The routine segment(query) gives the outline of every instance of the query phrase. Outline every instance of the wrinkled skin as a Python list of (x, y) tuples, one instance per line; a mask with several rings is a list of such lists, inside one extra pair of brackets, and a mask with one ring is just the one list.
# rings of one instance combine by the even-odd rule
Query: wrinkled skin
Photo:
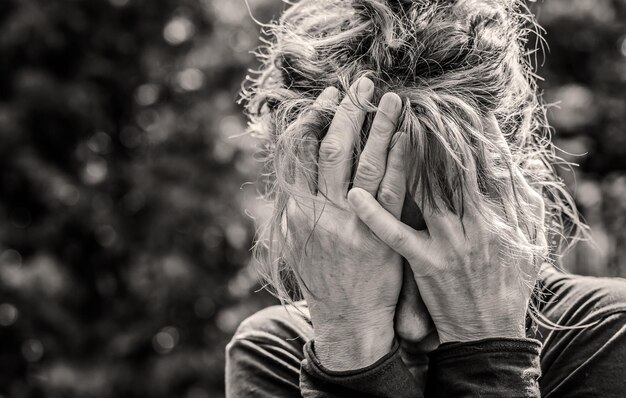
[[(463, 220), (451, 213), (437, 212), (427, 207), (418, 209), (412, 200), (405, 202), (406, 188), (403, 135), (395, 130), (402, 103), (397, 95), (388, 92), (381, 99), (367, 142), (359, 159), (352, 189), (348, 192), (353, 152), (365, 115), (347, 96), (341, 101), (328, 132), (318, 147), (311, 150), (319, 156), (316, 182), (318, 201), (290, 201), (287, 213), (288, 237), (296, 255), (288, 260), (298, 267), (314, 328), (316, 354), (325, 367), (332, 370), (348, 370), (368, 366), (389, 352), (396, 337), (429, 351), (440, 342), (469, 341), (492, 337), (524, 337), (524, 323), (531, 287), (520, 282), (522, 276), (536, 277), (536, 263), (519, 260), (514, 264), (499, 265), (500, 243), (470, 204), (464, 209)], [(373, 84), (367, 79), (362, 79), (350, 88), (359, 100), (370, 101), (373, 94)], [(543, 217), (543, 200), (526, 184), (523, 189)], [(339, 101), (338, 90), (328, 87), (316, 101)], [(303, 176), (296, 175), (296, 181), (303, 189), (311, 186)]]
[[(425, 204), (420, 208), (427, 230), (417, 230), (398, 220), (390, 214), (368, 193), (356, 188), (348, 194), (353, 200), (351, 204), (359, 216), (375, 233), (378, 237), (403, 256), (409, 263), (422, 299), (435, 325), (440, 342), (471, 341), (494, 337), (525, 338), (524, 322), (529, 301), (538, 272), (539, 260), (532, 258), (502, 257), (503, 249), (501, 240), (491, 231), (478, 210), (468, 200), (464, 205), (462, 220), (458, 215), (445, 211), (437, 211)], [(539, 217), (544, 218), (544, 203), (542, 197), (526, 183), (520, 172), (516, 171), (516, 180), (521, 183), (521, 193)], [(498, 138), (500, 145), (507, 145), (493, 117), (486, 122)], [(546, 247), (545, 233), (535, 230), (536, 244)], [(507, 215), (518, 229), (518, 233), (523, 236), (514, 213)], [(477, 185), (465, 188), (478, 190)], [(422, 197), (418, 191), (415, 197)]]
[[(391, 350), (394, 338), (393, 322), (403, 279), (402, 257), (384, 243), (362, 222), (348, 205), (347, 194), (352, 164), (352, 154), (366, 113), (357, 108), (347, 95), (340, 104), (327, 134), (315, 151), (319, 151), (317, 187), (320, 200), (313, 203), (289, 202), (287, 215), (289, 236), (295, 253), (305, 254), (290, 261), (298, 266), (315, 331), (316, 353), (324, 365), (333, 370), (353, 369), (371, 364)], [(354, 184), (379, 198), (381, 205), (396, 217), (400, 217), (404, 197), (405, 177), (400, 143), (389, 150), (401, 106), (401, 99), (396, 94), (386, 94), (382, 98), (356, 172)], [(367, 79), (363, 79), (350, 88), (360, 100), (369, 101), (373, 94), (373, 83)], [(332, 87), (322, 93), (317, 101), (338, 101), (338, 91)], [(296, 183), (307, 186), (302, 176), (296, 176)]]

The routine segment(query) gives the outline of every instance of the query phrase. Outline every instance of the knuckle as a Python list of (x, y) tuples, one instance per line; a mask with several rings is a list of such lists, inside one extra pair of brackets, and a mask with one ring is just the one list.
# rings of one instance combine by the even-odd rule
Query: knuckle
[(402, 199), (399, 192), (395, 189), (387, 185), (386, 186), (382, 186), (379, 190), (378, 194), (378, 198), (382, 203), (394, 205), (399, 203)]
[(333, 123), (338, 129), (350, 131), (360, 131), (359, 116), (362, 111), (356, 105), (351, 102), (344, 104), (340, 106), (336, 113), (334, 118)]
[(399, 149), (395, 148), (390, 151), (389, 157), (388, 172), (399, 174), (403, 173), (405, 165), (404, 165), (402, 157), (403, 152)]
[(325, 161), (332, 164), (336, 164), (341, 162), (345, 158), (346, 152), (345, 148), (337, 140), (325, 139), (321, 144), (319, 150), (319, 157)]
[(337, 114), (340, 116), (345, 117), (349, 119), (353, 117), (355, 114), (359, 112), (359, 107), (348, 97), (346, 97), (345, 101), (342, 102), (338, 110)]
[(379, 178), (382, 174), (382, 169), (374, 160), (369, 157), (362, 157), (359, 163), (357, 171), (357, 176), (362, 179), (370, 181)]
[(340, 128), (345, 129), (349, 129), (356, 125), (356, 116), (357, 110), (356, 106), (350, 103), (351, 104), (342, 105), (337, 111), (334, 118), (334, 123)]
[(397, 227), (393, 227), (388, 232), (388, 239), (387, 241), (391, 243), (394, 247), (402, 250), (404, 254), (407, 251), (404, 249), (408, 247), (408, 235), (404, 231)]
[(372, 131), (371, 134), (378, 135), (387, 135), (388, 132), (395, 131), (396, 127), (396, 121), (392, 119), (386, 114), (382, 114), (376, 117), (372, 127)]
[(395, 247), (403, 247), (406, 242), (406, 237), (402, 230), (397, 227), (393, 226), (389, 226), (383, 230), (380, 237), (384, 242), (388, 242), (390, 246)]

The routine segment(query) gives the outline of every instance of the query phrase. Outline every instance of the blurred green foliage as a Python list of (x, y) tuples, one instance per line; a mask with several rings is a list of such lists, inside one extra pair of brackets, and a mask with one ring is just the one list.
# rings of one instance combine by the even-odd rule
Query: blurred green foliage
[[(255, 61), (249, 51), (257, 47), (258, 30), (242, 0), (6, 0), (0, 1), (0, 397), (218, 397), (223, 395), (224, 346), (241, 319), (274, 301), (260, 291), (248, 260), (254, 225), (246, 210), (260, 217), (264, 211), (255, 200), (254, 182), (259, 166), (252, 155), (254, 141), (242, 134), (246, 125), (240, 108), (235, 102), (241, 81)], [(597, 275), (626, 275), (626, 98), (626, 0), (548, 0), (533, 6), (546, 28), (550, 52), (541, 71), (546, 100), (561, 103), (549, 112), (563, 157), (582, 165), (575, 175), (565, 169), (562, 174), (576, 192), (576, 198), (592, 228), (597, 248), (581, 243), (565, 260), (573, 271)], [(249, 0), (255, 18), (268, 21), (283, 7), (278, 0)]]

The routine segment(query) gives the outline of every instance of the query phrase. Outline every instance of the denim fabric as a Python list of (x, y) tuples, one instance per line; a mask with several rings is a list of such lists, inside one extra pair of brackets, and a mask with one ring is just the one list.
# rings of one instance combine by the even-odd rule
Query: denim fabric
[(429, 355), (428, 371), (420, 373), (427, 379), (425, 392), (415, 386), (424, 384), (412, 379), (396, 345), (390, 353), (368, 368), (337, 374), (324, 369), (315, 358), (312, 328), (306, 304), (301, 302), (295, 308), (275, 306), (263, 310), (244, 321), (227, 347), (226, 396), (231, 397), (419, 397), (491, 396), (506, 397), (540, 396), (547, 397), (626, 397), (626, 280), (615, 278), (598, 278), (567, 275), (546, 266), (541, 273), (540, 284), (542, 301), (539, 310), (544, 317), (563, 326), (585, 326), (563, 330), (527, 326), (527, 339), (491, 339), (465, 343), (443, 344)]

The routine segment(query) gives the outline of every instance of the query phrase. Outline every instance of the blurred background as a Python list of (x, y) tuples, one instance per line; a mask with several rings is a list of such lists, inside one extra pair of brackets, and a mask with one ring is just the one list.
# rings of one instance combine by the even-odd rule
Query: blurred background
[[(275, 301), (260, 289), (249, 263), (254, 226), (250, 214), (263, 215), (253, 183), (260, 165), (253, 158), (254, 141), (243, 134), (246, 123), (236, 102), (241, 81), (256, 61), (250, 53), (258, 44), (259, 27), (254, 24), (243, 0), (0, 0), (0, 397), (223, 397), (224, 346), (242, 318)], [(591, 227), (596, 246), (581, 243), (565, 258), (565, 266), (574, 273), (626, 277), (626, 0), (547, 0), (531, 4), (545, 28), (550, 51), (539, 72), (546, 100), (551, 103), (550, 117), (563, 157), (580, 165), (576, 172), (562, 171)], [(248, 0), (253, 14), (259, 21), (268, 21), (284, 7), (278, 0)]]

